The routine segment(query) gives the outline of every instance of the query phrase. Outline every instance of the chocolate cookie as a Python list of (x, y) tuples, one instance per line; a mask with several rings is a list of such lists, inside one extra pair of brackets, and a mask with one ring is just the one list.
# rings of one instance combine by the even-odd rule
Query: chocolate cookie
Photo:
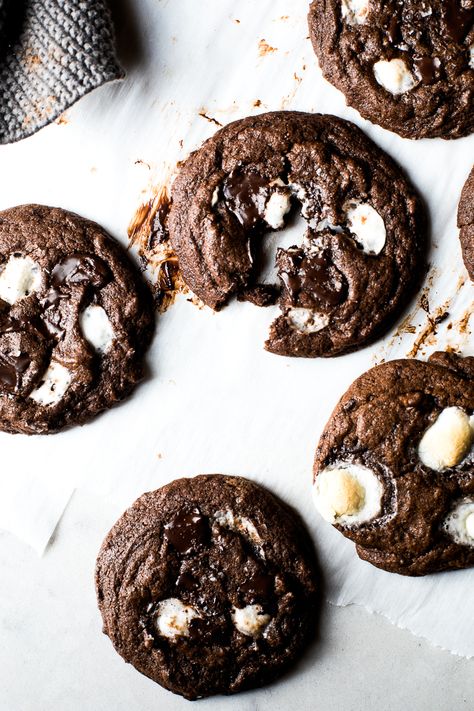
[(104, 624), (104, 629), (119, 654), (141, 672), (173, 692), (192, 699), (218, 694), (229, 694), (265, 684), (279, 676), (300, 652), (314, 632), (317, 600), (313, 555), (304, 529), (294, 513), (267, 491), (244, 478), (216, 475), (177, 480), (139, 498), (114, 526), (104, 541), (97, 560), (96, 581), (98, 601)]
[(54, 432), (68, 425), (82, 423), (125, 397), (143, 376), (143, 357), (152, 335), (154, 320), (152, 298), (123, 250), (99, 225), (60, 209), (36, 205), (24, 205), (0, 212), (0, 430), (30, 434)]
[(324, 518), (332, 523), (347, 537), (355, 542), (358, 555), (379, 568), (406, 575), (422, 575), (446, 569), (464, 568), (474, 564), (474, 358), (438, 352), (432, 355), (428, 362), (413, 360), (395, 360), (373, 368), (357, 379), (337, 405), (323, 433), (316, 453), (313, 491), (317, 508)]
[(387, 0), (313, 0), (309, 13), (309, 23), (311, 39), (325, 78), (343, 92), (349, 105), (358, 110), (362, 116), (404, 137), (417, 139), (427, 137), (459, 138), (474, 131), (474, 3), (470, 0)]
[(474, 282), (474, 167), (473, 167), (462, 191), (458, 209), (457, 223), (460, 230), (460, 238), (464, 262), (470, 277)]
[[(247, 118), (231, 124), (220, 130), (185, 161), (172, 187), (172, 204), (168, 223), (170, 238), (187, 285), (211, 308), (219, 309), (234, 295), (265, 305), (278, 300), (282, 312), (271, 327), (266, 350), (288, 356), (331, 356), (357, 349), (385, 331), (413, 295), (424, 269), (425, 234), (423, 209), (411, 186), (393, 161), (352, 124), (335, 117), (293, 112), (275, 112)], [(301, 243), (276, 253), (279, 285), (259, 283), (264, 232), (282, 229), (297, 209), (307, 221), (307, 234), (301, 236)]]

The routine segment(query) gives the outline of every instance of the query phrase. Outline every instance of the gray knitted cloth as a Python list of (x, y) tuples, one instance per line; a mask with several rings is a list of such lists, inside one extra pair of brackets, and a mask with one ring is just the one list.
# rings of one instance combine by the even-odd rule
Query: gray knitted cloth
[(69, 107), (87, 93), (104, 83), (122, 77), (123, 73), (116, 59), (111, 18), (105, 0), (0, 0), (0, 144), (10, 143), (26, 137), (56, 119)]

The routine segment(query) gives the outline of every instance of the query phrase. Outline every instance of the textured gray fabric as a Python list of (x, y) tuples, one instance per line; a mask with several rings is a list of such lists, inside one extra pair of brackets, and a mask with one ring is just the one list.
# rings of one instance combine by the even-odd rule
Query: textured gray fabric
[(85, 94), (104, 83), (122, 77), (123, 73), (116, 59), (111, 18), (105, 0), (0, 0), (0, 143), (4, 144), (22, 139), (59, 117), (61, 113)]

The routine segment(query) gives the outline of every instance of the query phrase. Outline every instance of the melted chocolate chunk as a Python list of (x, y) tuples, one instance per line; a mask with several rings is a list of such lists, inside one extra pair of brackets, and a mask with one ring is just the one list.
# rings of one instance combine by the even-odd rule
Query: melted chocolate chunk
[(343, 276), (324, 252), (314, 255), (308, 255), (301, 249), (293, 249), (285, 252), (281, 250), (277, 256), (280, 267), (280, 278), (293, 304), (297, 304), (299, 295), (303, 292), (330, 306), (334, 306), (345, 300), (347, 292), (347, 286)]
[(65, 294), (61, 294), (56, 288), (51, 288), (44, 298), (39, 302), (44, 311), (41, 317), (42, 330), (47, 337), (52, 337), (58, 340), (62, 338), (66, 330), (61, 326), (61, 314), (57, 307), (58, 307), (62, 299), (66, 298)]
[(395, 45), (401, 41), (401, 36), (399, 23), (398, 18), (394, 15), (391, 19), (386, 29), (389, 38), (391, 43)]
[(159, 273), (158, 280), (158, 289), (161, 291), (170, 291), (176, 288), (176, 281), (179, 271), (179, 267), (176, 259), (172, 259), (164, 261)]
[(244, 174), (234, 173), (229, 176), (224, 185), (223, 194), (228, 207), (234, 213), (241, 224), (246, 229), (250, 229), (255, 227), (263, 220), (265, 209), (265, 203), (268, 196), (268, 181), (267, 181), (255, 173)]
[(268, 599), (274, 590), (274, 576), (265, 573), (255, 572), (247, 578), (245, 582), (240, 585), (239, 589), (246, 597), (250, 598), (251, 603)]
[(198, 582), (196, 580), (191, 574), (186, 572), (182, 572), (179, 576), (176, 581), (176, 587), (182, 589), (189, 591), (195, 590), (198, 586)]
[(184, 554), (188, 553), (197, 547), (206, 544), (209, 539), (209, 526), (207, 518), (201, 514), (197, 508), (191, 511), (178, 514), (171, 523), (165, 526), (165, 536), (178, 553)]
[(303, 287), (314, 293), (323, 301), (331, 305), (336, 305), (342, 302), (346, 295), (346, 286), (342, 279), (340, 273), (324, 253), (319, 256), (311, 257), (307, 262), (304, 268), (304, 272)]
[(436, 74), (435, 69), (436, 69), (435, 64), (433, 58), (429, 57), (423, 57), (415, 60), (414, 62), (424, 84), (431, 84), (434, 82)]
[(160, 203), (153, 219), (149, 236), (146, 248), (147, 251), (151, 250), (156, 246), (169, 240), (168, 228), (167, 223), (171, 205), (168, 195), (163, 192), (160, 196)]
[(446, 0), (445, 18), (447, 31), (450, 37), (456, 42), (461, 43), (468, 33), (474, 21), (474, 9), (463, 9), (459, 0)]
[(0, 388), (9, 391), (13, 391), (18, 388), (22, 375), (28, 368), (31, 362), (30, 358), (26, 353), (21, 353), (17, 356), (0, 354)]
[(85, 254), (76, 253), (69, 256), (60, 261), (53, 269), (51, 273), (51, 282), (54, 288), (58, 289), (65, 286), (85, 285), (89, 284), (96, 288), (102, 288), (110, 280), (110, 273), (105, 263), (97, 257)]

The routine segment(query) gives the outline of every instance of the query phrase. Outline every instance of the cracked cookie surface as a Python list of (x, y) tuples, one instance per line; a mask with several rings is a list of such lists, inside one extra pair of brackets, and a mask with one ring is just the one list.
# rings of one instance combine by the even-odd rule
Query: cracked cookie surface
[(121, 517), (105, 539), (97, 560), (96, 581), (98, 600), (104, 623), (104, 629), (119, 654), (144, 674), (173, 692), (192, 699), (218, 694), (228, 694), (262, 685), (278, 677), (299, 654), (314, 632), (317, 604), (317, 587), (312, 550), (305, 531), (295, 513), (265, 489), (243, 478), (218, 475), (202, 475), (189, 479), (179, 479), (156, 491), (142, 495)]
[[(277, 112), (250, 117), (233, 123), (218, 131), (184, 162), (172, 188), (172, 204), (168, 222), (170, 238), (186, 283), (205, 304), (218, 310), (234, 295), (262, 306), (277, 301), (282, 313), (271, 326), (266, 348), (279, 355), (312, 357), (337, 355), (354, 350), (378, 337), (388, 328), (413, 295), (424, 272), (426, 241), (424, 211), (411, 185), (394, 162), (351, 123), (334, 117), (294, 112)], [(259, 283), (265, 232), (283, 229), (297, 211), (307, 220), (299, 243), (288, 249), (278, 249), (276, 257), (277, 283)]]
[(474, 3), (470, 0), (407, 0), (403, 2), (374, 0), (314, 0), (309, 10), (309, 23), (311, 39), (325, 78), (343, 92), (349, 105), (358, 110), (362, 116), (404, 137), (417, 139), (427, 137), (457, 138), (472, 133), (474, 129)]
[(355, 543), (358, 555), (379, 568), (406, 575), (422, 575), (442, 570), (474, 566), (474, 358), (439, 352), (432, 355), (428, 362), (413, 360), (396, 360), (374, 367), (356, 380), (338, 403), (322, 435), (317, 449), (314, 468), (314, 501), (321, 515)]
[(154, 325), (154, 311), (151, 295), (122, 248), (97, 224), (64, 210), (37, 205), (24, 205), (0, 212), (0, 429), (31, 434), (54, 432), (70, 425), (83, 423), (127, 396), (142, 377), (144, 353), (151, 339)]

